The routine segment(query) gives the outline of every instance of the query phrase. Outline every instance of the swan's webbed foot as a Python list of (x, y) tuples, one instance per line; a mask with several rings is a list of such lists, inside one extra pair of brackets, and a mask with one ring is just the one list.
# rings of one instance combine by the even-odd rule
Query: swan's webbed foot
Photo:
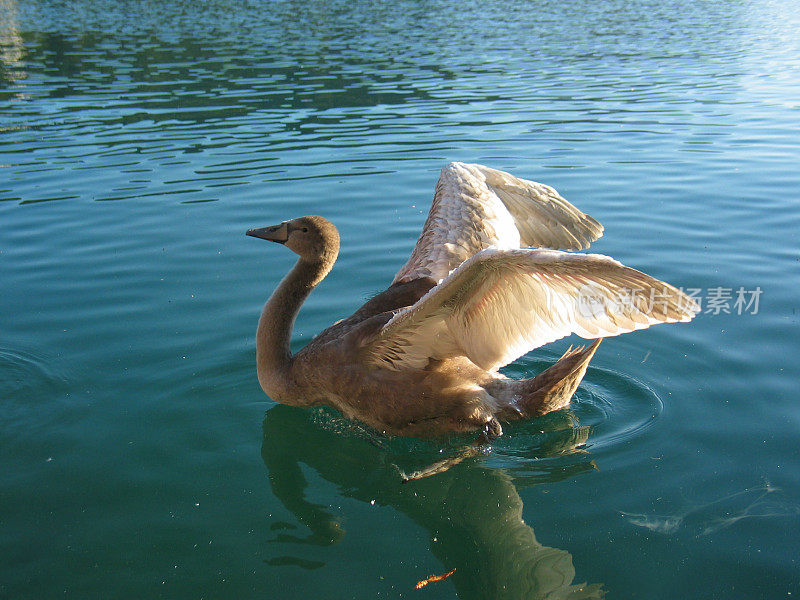
[(490, 444), (503, 434), (503, 430), (501, 424), (495, 417), (491, 417), (484, 425), (483, 429), (478, 438), (477, 443), (480, 444)]

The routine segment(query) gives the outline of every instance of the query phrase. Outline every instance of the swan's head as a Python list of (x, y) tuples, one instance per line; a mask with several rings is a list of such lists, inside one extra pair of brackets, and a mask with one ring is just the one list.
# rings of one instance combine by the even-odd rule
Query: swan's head
[(338, 254), (339, 246), (339, 235), (335, 226), (323, 217), (312, 215), (289, 220), (277, 225), (247, 230), (247, 235), (283, 244), (309, 262), (316, 262), (334, 260)]

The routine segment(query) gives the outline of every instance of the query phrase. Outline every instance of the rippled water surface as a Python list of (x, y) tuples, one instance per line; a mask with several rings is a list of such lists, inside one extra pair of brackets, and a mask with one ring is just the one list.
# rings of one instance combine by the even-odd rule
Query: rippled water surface
[[(794, 0), (535, 2), (340, 2), (0, 0), (0, 557), (0, 598), (546, 598), (790, 598), (800, 595), (799, 305), (800, 243), (800, 9)], [(696, 293), (705, 311), (691, 324), (663, 325), (603, 342), (570, 409), (509, 427), (489, 451), (463, 460), (444, 473), (402, 486), (398, 475), (456, 455), (463, 440), (386, 440), (328, 410), (306, 411), (277, 405), (260, 391), (254, 373), (254, 330), (260, 306), (294, 260), (289, 251), (244, 236), (244, 230), (304, 214), (323, 214), (338, 225), (344, 241), (338, 264), (300, 312), (293, 349), (385, 287), (408, 255), (423, 223), (440, 167), (452, 160), (480, 162), (549, 184), (606, 226), (594, 249)], [(505, 369), (511, 376), (533, 376), (580, 339), (568, 339), (534, 351)], [(452, 576), (416, 592), (415, 582), (454, 569)]]

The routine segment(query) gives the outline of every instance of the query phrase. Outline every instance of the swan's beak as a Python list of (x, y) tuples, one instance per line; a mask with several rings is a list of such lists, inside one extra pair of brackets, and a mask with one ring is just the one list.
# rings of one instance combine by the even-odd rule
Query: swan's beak
[(246, 235), (284, 244), (288, 239), (288, 224), (285, 222), (278, 225), (261, 228), (251, 229), (246, 232)]

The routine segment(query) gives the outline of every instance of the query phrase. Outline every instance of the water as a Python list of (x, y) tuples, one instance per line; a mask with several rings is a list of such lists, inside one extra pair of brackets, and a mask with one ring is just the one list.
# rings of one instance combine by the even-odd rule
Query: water
[[(800, 9), (790, 0), (539, 2), (151, 2), (0, 2), (0, 556), (0, 598), (31, 598), (441, 598), (788, 598), (800, 595), (800, 495), (797, 284), (800, 276)], [(667, 325), (608, 340), (600, 348), (570, 410), (509, 427), (491, 451), (426, 480), (402, 486), (398, 476), (456, 452), (457, 441), (382, 440), (329, 411), (304, 411), (275, 405), (259, 389), (254, 374), (254, 329), (261, 303), (292, 263), (290, 252), (244, 236), (244, 230), (303, 214), (322, 213), (338, 225), (344, 242), (338, 264), (300, 313), (294, 349), (387, 284), (409, 253), (427, 212), (438, 170), (449, 160), (480, 162), (552, 185), (607, 228), (593, 248), (686, 289), (697, 289), (707, 311), (690, 324)], [(553, 362), (574, 338), (535, 351), (507, 368), (514, 376), (530, 376)], [(415, 582), (456, 568), (452, 576), (417, 592)], [(747, 301), (760, 288), (759, 307), (735, 304), (740, 287)]]

